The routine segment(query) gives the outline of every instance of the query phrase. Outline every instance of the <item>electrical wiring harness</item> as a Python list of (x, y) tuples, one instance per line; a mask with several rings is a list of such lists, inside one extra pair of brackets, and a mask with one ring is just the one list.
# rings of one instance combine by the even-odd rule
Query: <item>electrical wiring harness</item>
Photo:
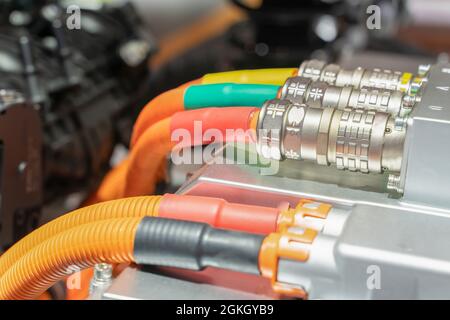
[[(296, 235), (288, 230), (286, 216), (291, 215), (291, 211), (264, 207), (232, 204), (220, 199), (189, 196), (165, 195), (122, 199), (98, 204), (69, 213), (34, 231), (11, 248), (1, 258), (0, 299), (33, 299), (57, 281), (68, 275), (69, 271), (75, 268), (85, 269), (97, 263), (135, 263), (148, 265), (167, 266), (197, 270), (201, 270), (209, 266), (253, 274), (260, 274), (276, 280), (276, 271), (270, 269), (276, 268), (278, 255), (289, 253), (292, 249), (285, 250), (285, 238), (301, 241), (306, 236), (310, 238), (316, 231), (311, 230), (301, 235)], [(302, 252), (297, 258), (301, 261), (307, 258), (307, 252)], [(319, 210), (327, 213), (331, 208), (324, 207)], [(289, 293), (299, 295), (297, 291)]]
[[(135, 123), (130, 145), (131, 149), (129, 157), (107, 175), (91, 202), (105, 201), (122, 197), (149, 194), (154, 192), (156, 184), (165, 177), (165, 157), (176, 145), (171, 138), (174, 131), (178, 129), (186, 129), (193, 134), (194, 122), (202, 122), (202, 134), (209, 129), (217, 129), (224, 133), (228, 129), (254, 130), (258, 114), (257, 110), (266, 100), (277, 97), (281, 84), (298, 71), (293, 68), (277, 69), (247, 70), (210, 74), (164, 93), (155, 98), (145, 106)], [(212, 141), (201, 141), (203, 145)], [(192, 140), (191, 147), (196, 144)], [(145, 175), (147, 179), (140, 179)]]
[[(128, 157), (108, 174), (90, 201), (92, 205), (76, 210), (50, 222), (33, 232), (11, 247), (0, 259), (0, 299), (31, 299), (42, 293), (56, 281), (65, 277), (71, 267), (86, 269), (98, 263), (135, 263), (142, 265), (166, 266), (195, 270), (213, 267), (254, 274), (270, 279), (274, 290), (283, 295), (306, 298), (308, 293), (299, 285), (282, 283), (278, 280), (278, 267), (281, 261), (306, 262), (309, 258), (310, 248), (319, 233), (324, 232), (327, 218), (337, 213), (333, 206), (299, 198), (297, 206), (272, 208), (231, 203), (219, 198), (167, 194), (163, 196), (150, 196), (155, 192), (156, 184), (165, 177), (166, 156), (176, 148), (184, 148), (220, 142), (234, 142), (241, 138), (243, 143), (256, 143), (260, 154), (280, 161), (285, 158), (315, 160), (320, 164), (327, 165), (331, 162), (354, 171), (350, 156), (344, 154), (330, 142), (338, 143), (340, 128), (350, 122), (350, 127), (369, 129), (369, 138), (377, 137), (377, 150), (393, 157), (391, 145), (403, 143), (404, 134), (394, 118), (404, 101), (410, 101), (399, 94), (395, 112), (390, 113), (378, 109), (347, 110), (327, 106), (330, 96), (322, 97), (321, 104), (310, 108), (303, 103), (317, 93), (318, 85), (293, 76), (299, 73), (310, 74), (313, 63), (309, 68), (248, 70), (208, 75), (162, 94), (148, 103), (139, 116), (135, 124)], [(327, 89), (331, 97), (335, 92), (357, 96), (366, 92), (334, 87), (323, 81), (320, 85)], [(190, 133), (190, 139), (181, 142), (174, 139), (178, 129)], [(224, 141), (218, 141), (204, 134), (211, 129), (221, 132)], [(227, 129), (246, 131), (244, 137), (228, 136)], [(297, 155), (289, 149), (294, 143), (301, 145), (303, 154)], [(195, 138), (196, 122), (201, 123), (201, 140)], [(365, 158), (361, 155), (357, 162), (363, 172)], [(364, 124), (356, 124), (356, 117), (364, 117)], [(278, 132), (260, 133), (261, 129), (279, 130)], [(304, 91), (296, 92), (300, 83), (305, 85)], [(383, 169), (399, 167), (383, 164)], [(404, 77), (398, 77), (405, 88)], [(343, 103), (338, 99), (332, 102), (338, 105)], [(290, 101), (294, 99), (300, 99), (297, 104)], [(379, 157), (388, 162), (390, 157)], [(382, 91), (377, 97), (384, 98)]]

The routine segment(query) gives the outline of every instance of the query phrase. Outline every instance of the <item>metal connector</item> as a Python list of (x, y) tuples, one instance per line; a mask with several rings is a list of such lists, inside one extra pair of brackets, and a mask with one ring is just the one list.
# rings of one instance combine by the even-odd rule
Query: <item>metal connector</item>
[(105, 263), (99, 263), (94, 266), (94, 274), (90, 286), (90, 299), (93, 300), (101, 299), (104, 292), (111, 286), (113, 277), (113, 268), (111, 264)]
[(377, 69), (369, 70), (359, 67), (352, 70), (346, 70), (335, 64), (326, 64), (325, 62), (317, 60), (307, 60), (302, 63), (298, 71), (298, 75), (317, 81), (323, 81), (331, 85), (342, 87), (349, 86), (355, 88), (371, 88), (392, 90), (407, 93), (411, 93), (411, 87), (415, 79), (415, 85), (422, 83), (421, 76), (414, 77), (411, 73), (404, 73), (387, 69)]
[(339, 169), (369, 173), (380, 173), (386, 170), (392, 172), (399, 172), (401, 168), (403, 155), (403, 146), (407, 130), (395, 131), (395, 119), (388, 113), (357, 109), (350, 109), (340, 110), (332, 108), (315, 108), (302, 104), (293, 104), (289, 101), (273, 99), (266, 102), (263, 106), (259, 115), (257, 131), (257, 150), (264, 157), (276, 160), (290, 159), (299, 160), (309, 160), (321, 165), (334, 165)]
[(309, 248), (317, 235), (317, 231), (310, 229), (302, 229), (298, 228), (294, 231), (286, 231), (279, 233), (275, 233), (271, 234), (265, 238), (261, 247), (259, 259), (259, 266), (262, 275), (271, 280), (272, 287), (275, 292), (282, 295), (304, 299), (307, 299), (308, 294), (302, 286), (278, 281), (278, 264), (280, 259), (287, 259), (302, 262), (308, 261), (309, 255)]
[(295, 208), (288, 209), (280, 213), (278, 220), (277, 232), (285, 232), (292, 228), (306, 228), (315, 230), (319, 232), (323, 230), (326, 219), (332, 208), (331, 205), (311, 200), (302, 199)]
[(312, 79), (300, 76), (288, 78), (281, 90), (280, 89), (279, 98), (288, 100), (293, 103), (306, 104), (311, 107), (322, 108), (334, 108), (342, 110), (350, 108), (369, 110), (389, 113), (393, 115), (403, 115), (410, 112), (415, 103), (415, 99), (399, 91), (395, 91), (383, 89), (365, 88), (358, 89), (351, 87), (339, 87), (323, 81), (313, 81)]

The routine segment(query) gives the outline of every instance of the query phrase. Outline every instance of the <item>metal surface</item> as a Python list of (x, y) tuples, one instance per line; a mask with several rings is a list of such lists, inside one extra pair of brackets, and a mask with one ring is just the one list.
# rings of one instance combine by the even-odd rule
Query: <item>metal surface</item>
[[(345, 299), (356, 298), (361, 299), (450, 298), (450, 257), (447, 248), (450, 243), (448, 232), (450, 225), (450, 210), (412, 205), (402, 199), (395, 199), (380, 185), (366, 185), (365, 191), (353, 189), (351, 178), (346, 179), (341, 177), (339, 186), (326, 180), (321, 182), (284, 177), (282, 172), (288, 172), (294, 162), (286, 162), (281, 164), (279, 176), (259, 176), (256, 168), (232, 165), (209, 165), (189, 181), (180, 192), (195, 195), (220, 196), (230, 201), (243, 203), (276, 206), (281, 202), (287, 201), (293, 206), (299, 198), (306, 197), (329, 203), (341, 210), (340, 222), (344, 227), (331, 234), (320, 233), (312, 245), (310, 251), (310, 259), (305, 263), (286, 261), (280, 261), (278, 276), (280, 281), (298, 284), (306, 288), (311, 299)], [(379, 285), (372, 287), (370, 283), (373, 270), (379, 273)], [(311, 166), (303, 170), (315, 170)]]
[(130, 267), (122, 272), (115, 280), (111, 287), (104, 293), (103, 299), (112, 300), (144, 300), (148, 299), (193, 300), (263, 300), (268, 299), (271, 297), (262, 295), (260, 291), (258, 294), (221, 287), (213, 284), (203, 283), (193, 280), (187, 280), (169, 276), (147, 272)]
[(450, 139), (450, 64), (441, 64), (432, 67), (428, 77), (429, 81), (421, 94), (421, 101), (417, 104), (412, 113), (408, 125), (405, 152), (407, 156), (407, 161), (403, 169), (404, 199), (409, 202), (419, 203), (429, 206), (450, 207), (450, 171), (449, 167), (450, 155), (449, 143)]

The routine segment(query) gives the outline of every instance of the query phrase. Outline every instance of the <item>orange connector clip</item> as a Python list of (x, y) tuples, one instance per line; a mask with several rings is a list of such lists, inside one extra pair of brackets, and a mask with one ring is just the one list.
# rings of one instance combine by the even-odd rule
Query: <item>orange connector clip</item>
[(283, 283), (278, 281), (278, 267), (279, 259), (281, 258), (303, 262), (307, 261), (309, 257), (309, 246), (317, 235), (317, 231), (310, 229), (304, 229), (302, 233), (283, 232), (279, 233), (272, 233), (264, 239), (259, 256), (259, 265), (261, 273), (264, 277), (271, 279), (272, 287), (275, 292), (285, 296), (295, 297), (303, 299), (307, 299), (307, 293), (303, 288), (291, 284)]
[(286, 210), (281, 212), (278, 218), (277, 227), (277, 232), (286, 232), (289, 228), (294, 227), (303, 227), (311, 228), (311, 226), (305, 226), (304, 223), (308, 217), (312, 218), (321, 219), (325, 220), (332, 208), (332, 206), (328, 204), (322, 203), (316, 201), (305, 199), (301, 199), (296, 208)]

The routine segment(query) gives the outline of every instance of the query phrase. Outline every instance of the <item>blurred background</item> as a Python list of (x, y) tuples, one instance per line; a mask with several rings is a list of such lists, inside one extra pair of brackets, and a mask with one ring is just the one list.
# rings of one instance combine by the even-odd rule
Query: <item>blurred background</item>
[[(304, 58), (314, 57), (331, 61), (338, 60), (345, 65), (349, 61), (357, 61), (363, 64), (379, 65), (379, 60), (392, 61), (392, 65), (400, 65), (407, 69), (418, 60), (432, 58), (446, 59), (446, 55), (450, 50), (450, 40), (447, 36), (450, 26), (450, 2), (443, 0), (385, 0), (377, 1), (365, 0), (272, 1), (268, 0), (233, 1), (225, 0), (219, 1), (195, 0), (187, 1), (173, 0), (169, 1), (135, 0), (133, 2), (157, 41), (159, 50), (151, 59), (151, 65), (155, 71), (154, 78), (161, 77), (161, 85), (180, 80), (179, 76), (173, 77), (171, 73), (175, 69), (181, 70), (184, 64), (189, 65), (183, 73), (187, 76), (180, 83), (193, 77), (208, 72), (238, 68), (248, 68), (295, 65)], [(367, 11), (370, 5), (376, 5), (380, 8), (381, 20), (381, 29), (368, 30), (366, 23), (370, 15)], [(401, 54), (409, 56), (394, 60), (382, 55), (374, 55), (373, 53)], [(165, 74), (160, 68), (166, 66)], [(193, 74), (193, 69), (199, 72)], [(366, 56), (360, 57), (363, 52)]]

